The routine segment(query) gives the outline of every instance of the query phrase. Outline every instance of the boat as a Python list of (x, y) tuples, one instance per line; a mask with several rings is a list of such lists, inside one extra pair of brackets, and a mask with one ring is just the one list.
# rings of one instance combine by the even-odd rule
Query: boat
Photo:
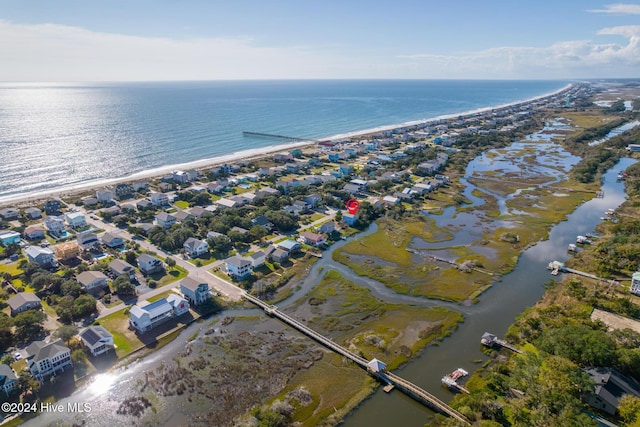
[(569, 244), (568, 249), (569, 252), (577, 252), (577, 246), (574, 244)]
[(587, 237), (579, 235), (576, 239), (576, 243), (581, 244), (590, 244), (591, 242), (591, 241), (587, 239)]
[(461, 391), (466, 393), (470, 393), (466, 388), (459, 384), (457, 380), (470, 374), (467, 371), (461, 368), (459, 368), (452, 372), (442, 377), (441, 381), (443, 385), (447, 386), (449, 388), (454, 391)]

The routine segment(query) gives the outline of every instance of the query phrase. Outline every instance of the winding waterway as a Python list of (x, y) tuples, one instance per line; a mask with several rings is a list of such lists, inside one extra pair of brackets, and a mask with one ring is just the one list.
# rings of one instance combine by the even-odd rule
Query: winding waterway
[[(624, 183), (616, 181), (618, 170), (622, 170), (635, 163), (634, 159), (625, 158), (605, 174), (603, 185), (604, 197), (592, 199), (579, 207), (564, 221), (553, 227), (547, 240), (543, 241), (523, 252), (515, 269), (481, 296), (481, 303), (462, 309), (466, 319), (454, 333), (436, 346), (430, 346), (416, 359), (399, 370), (398, 374), (420, 386), (445, 401), (450, 401), (454, 395), (440, 385), (440, 377), (459, 367), (472, 372), (489, 358), (481, 350), (480, 339), (484, 331), (503, 336), (517, 315), (540, 299), (544, 292), (544, 283), (552, 278), (546, 269), (549, 262), (554, 260), (565, 261), (569, 256), (566, 250), (569, 243), (574, 242), (577, 235), (593, 231), (606, 209), (618, 207), (625, 199)], [(343, 425), (348, 427), (401, 425), (407, 427), (424, 425), (434, 413), (399, 392), (385, 393), (380, 389), (348, 417)]]
[[(330, 269), (338, 271), (348, 280), (370, 289), (374, 295), (385, 301), (426, 306), (443, 306), (463, 312), (465, 320), (451, 337), (424, 350), (420, 356), (399, 370), (398, 374), (448, 402), (452, 397), (451, 393), (439, 385), (442, 375), (460, 367), (472, 372), (489, 358), (481, 350), (480, 337), (486, 331), (502, 336), (518, 314), (539, 300), (544, 291), (544, 283), (551, 278), (546, 269), (548, 262), (554, 260), (564, 261), (568, 256), (566, 246), (575, 240), (576, 235), (593, 231), (605, 210), (619, 206), (625, 200), (624, 184), (616, 181), (617, 172), (634, 163), (634, 159), (624, 159), (606, 174), (602, 187), (605, 197), (592, 199), (579, 207), (563, 222), (553, 227), (547, 240), (541, 242), (522, 253), (515, 269), (481, 296), (478, 304), (467, 306), (396, 293), (379, 282), (357, 275), (347, 267), (332, 260), (332, 252), (348, 242), (338, 242), (317, 262), (294, 295), (279, 304), (282, 309), (289, 306), (318, 284), (324, 273)], [(165, 360), (171, 359), (184, 350), (186, 341), (203, 326), (197, 323), (190, 326), (168, 345), (124, 369), (98, 376), (92, 384), (60, 402), (66, 406), (68, 402), (91, 403), (92, 411), (88, 414), (47, 414), (29, 421), (26, 425), (37, 426), (60, 422), (85, 422), (89, 425), (113, 425), (113, 416), (122, 397), (130, 395), (135, 383), (141, 378), (143, 372), (153, 369)], [(345, 420), (345, 426), (422, 426), (434, 415), (431, 411), (397, 391), (387, 394), (380, 389)], [(440, 216), (434, 216), (438, 225), (454, 223), (459, 225), (478, 221), (478, 217), (467, 212), (460, 213), (454, 208), (447, 208)], [(574, 163), (578, 159), (562, 154), (563, 165), (546, 163), (542, 168), (551, 175), (558, 176), (564, 168)], [(477, 238), (470, 227), (463, 227), (448, 244), (468, 244)], [(485, 156), (480, 156), (468, 165), (467, 176), (486, 166), (491, 160)], [(465, 196), (477, 206), (483, 200), (472, 195), (473, 185), (468, 183)], [(254, 309), (227, 311), (225, 315), (260, 313)], [(187, 420), (181, 417), (167, 421), (166, 425), (183, 425)], [(537, 143), (542, 157), (551, 148), (542, 143)], [(364, 234), (375, 232), (378, 227), (374, 224)], [(521, 149), (513, 146), (507, 149)]]

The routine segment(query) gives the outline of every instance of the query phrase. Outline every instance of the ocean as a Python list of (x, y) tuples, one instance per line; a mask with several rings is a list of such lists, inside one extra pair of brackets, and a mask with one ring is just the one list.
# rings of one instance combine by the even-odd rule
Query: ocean
[(453, 115), (530, 99), (557, 91), (571, 82), (564, 81), (356, 80), (297, 80), (293, 81), (238, 81), (63, 84), (0, 84), (0, 203), (27, 196), (42, 196), (48, 192), (99, 184), (156, 170), (160, 171), (204, 160), (209, 160), (284, 144), (284, 140), (243, 135), (243, 130), (313, 139), (322, 139), (443, 116)]

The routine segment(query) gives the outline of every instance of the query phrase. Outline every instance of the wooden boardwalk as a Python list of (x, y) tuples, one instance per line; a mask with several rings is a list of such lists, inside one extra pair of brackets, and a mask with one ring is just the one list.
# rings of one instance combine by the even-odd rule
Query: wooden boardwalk
[(481, 339), (481, 343), (487, 347), (500, 346), (508, 349), (522, 355), (523, 351), (510, 344), (505, 341), (498, 338), (493, 334), (486, 332), (484, 333)]
[(365, 370), (370, 374), (384, 382), (397, 388), (416, 400), (438, 412), (442, 413), (466, 424), (471, 425), (470, 421), (460, 413), (433, 395), (416, 385), (386, 370), (375, 372), (370, 369), (368, 365), (369, 361), (327, 338), (288, 315), (279, 310), (276, 306), (268, 304), (258, 298), (244, 292), (243, 297), (261, 308), (272, 317), (276, 317), (296, 329), (333, 351), (349, 359)]

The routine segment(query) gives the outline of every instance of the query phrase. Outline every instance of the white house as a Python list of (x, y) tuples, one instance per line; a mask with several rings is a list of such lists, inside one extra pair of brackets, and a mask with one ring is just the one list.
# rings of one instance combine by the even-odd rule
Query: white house
[(155, 220), (157, 225), (166, 229), (170, 228), (172, 226), (176, 223), (177, 219), (176, 217), (168, 213), (164, 212), (160, 212), (155, 216)]
[(183, 247), (185, 251), (189, 257), (194, 258), (207, 253), (208, 249), (208, 242), (191, 237), (184, 242)]
[(189, 311), (189, 304), (187, 300), (175, 294), (171, 294), (169, 297), (161, 299), (151, 303), (145, 301), (139, 305), (135, 305), (129, 310), (130, 317), (129, 321), (131, 326), (139, 332), (146, 332), (152, 329), (170, 319), (181, 315)]
[(105, 188), (106, 189), (101, 189), (96, 191), (96, 197), (99, 202), (104, 203), (106, 204), (111, 203), (115, 196), (113, 191), (111, 189)]
[(147, 254), (141, 254), (138, 258), (137, 262), (140, 269), (143, 273), (147, 274), (151, 274), (160, 271), (164, 268), (163, 264), (161, 260), (157, 258)]
[(56, 216), (47, 216), (44, 220), (44, 224), (46, 229), (51, 233), (58, 236), (63, 234), (66, 230), (66, 226), (63, 218)]
[(640, 271), (633, 273), (632, 278), (630, 292), (636, 295), (640, 295)]
[(84, 271), (77, 276), (77, 280), (79, 283), (85, 290), (90, 291), (97, 288), (108, 288), (108, 277), (103, 273), (99, 271)]
[(57, 264), (54, 259), (54, 253), (51, 249), (47, 248), (43, 248), (39, 246), (30, 246), (25, 249), (25, 253), (27, 257), (30, 262), (35, 262), (42, 267), (55, 267)]
[(165, 206), (169, 204), (169, 199), (167, 194), (158, 192), (157, 192), (150, 194), (150, 198), (153, 205), (158, 206)]
[(86, 219), (84, 214), (80, 212), (70, 212), (65, 214), (66, 221), (69, 226), (74, 229), (85, 227), (87, 224)]
[(251, 274), (253, 270), (252, 261), (246, 258), (235, 255), (226, 260), (227, 269), (229, 276), (235, 279), (239, 280), (243, 280)]
[(84, 344), (90, 351), (93, 356), (97, 356), (106, 352), (114, 348), (114, 344), (113, 337), (106, 329), (99, 325), (92, 325), (81, 331), (79, 335)]
[(70, 349), (64, 345), (62, 339), (58, 339), (52, 342), (36, 341), (27, 347), (25, 351), (27, 355), (26, 360), (28, 369), (35, 378), (42, 383), (44, 379), (50, 376), (64, 371), (72, 366), (72, 362), (70, 354)]
[(197, 305), (201, 304), (210, 298), (210, 287), (206, 282), (198, 281), (188, 276), (181, 280), (180, 285), (180, 290), (187, 300), (191, 302), (192, 304)]
[(264, 252), (260, 250), (261, 251), (257, 251), (250, 255), (248, 257), (252, 264), (252, 268), (254, 269), (264, 265), (266, 256)]

